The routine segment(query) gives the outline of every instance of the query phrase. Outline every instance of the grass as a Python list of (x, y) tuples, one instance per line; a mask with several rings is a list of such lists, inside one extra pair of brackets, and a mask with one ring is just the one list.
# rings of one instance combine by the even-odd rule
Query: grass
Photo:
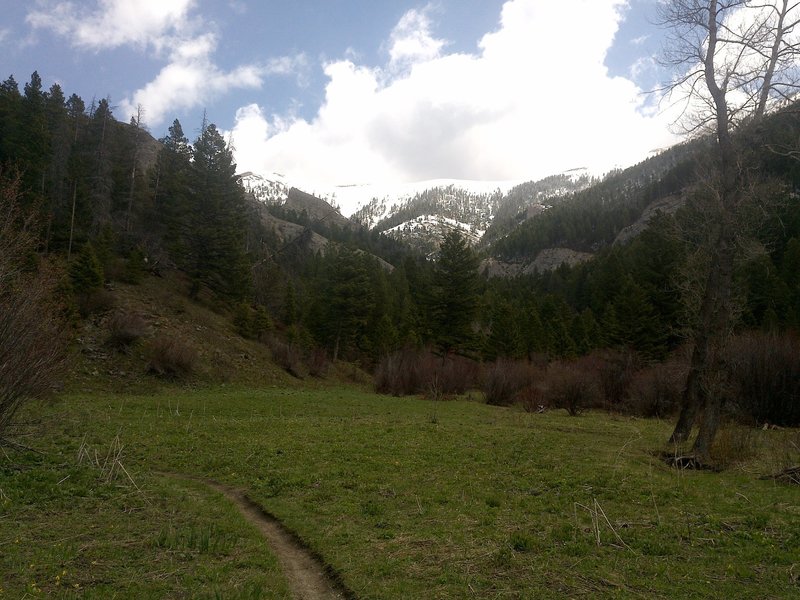
[[(241, 390), (227, 389), (137, 396), (77, 394), (31, 410), (45, 422), (35, 445), (45, 454), (12, 455), (0, 472), (0, 589), (9, 598), (37, 591), (61, 597), (104, 597), (112, 590), (125, 597), (285, 597), (286, 588), (275, 562), (258, 536), (219, 495), (202, 486), (163, 475), (170, 472), (210, 478), (248, 490), (252, 498), (281, 519), (334, 567), (359, 598), (792, 597), (800, 591), (800, 499), (797, 489), (757, 478), (775, 468), (760, 454), (720, 474), (669, 470), (655, 455), (670, 432), (669, 423), (589, 414), (574, 419), (560, 411), (534, 414), (464, 401), (438, 403), (385, 397), (345, 388), (326, 390)], [(791, 431), (758, 431), (757, 443), (772, 447)]]

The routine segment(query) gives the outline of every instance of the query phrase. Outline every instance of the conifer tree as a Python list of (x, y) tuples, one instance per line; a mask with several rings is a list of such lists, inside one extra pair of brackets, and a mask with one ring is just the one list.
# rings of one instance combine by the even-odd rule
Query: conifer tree
[(231, 299), (243, 299), (248, 293), (251, 286), (250, 270), (244, 248), (244, 207), (243, 192), (235, 176), (235, 166), (232, 153), (214, 124), (208, 124), (203, 129), (193, 148), (192, 176), (194, 187), (192, 195), (189, 218), (191, 224), (189, 249), (189, 273), (199, 282), (203, 283), (222, 296)]
[(37, 203), (43, 200), (45, 195), (46, 173), (50, 155), (50, 134), (47, 121), (46, 102), (45, 94), (42, 88), (42, 82), (38, 72), (33, 71), (30, 82), (25, 85), (22, 99), (21, 128), (18, 132), (17, 149), (24, 180), (24, 187), (29, 197), (29, 202)]
[(478, 310), (478, 291), (479, 281), (477, 256), (468, 244), (464, 235), (458, 230), (452, 230), (445, 235), (434, 274), (431, 316), (435, 341), (443, 352), (469, 353), (474, 351), (476, 346), (476, 336), (473, 328)]
[(317, 322), (313, 324), (318, 338), (331, 349), (333, 358), (336, 361), (340, 355), (351, 356), (356, 353), (362, 353), (368, 350), (369, 326), (375, 307), (375, 291), (370, 277), (368, 259), (360, 253), (343, 247), (326, 258), (327, 272), (321, 286), (317, 291), (315, 313)]

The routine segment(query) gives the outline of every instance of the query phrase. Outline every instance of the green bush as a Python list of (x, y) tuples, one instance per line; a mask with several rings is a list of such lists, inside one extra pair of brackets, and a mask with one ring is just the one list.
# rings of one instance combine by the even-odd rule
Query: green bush
[(69, 271), (70, 279), (74, 292), (78, 295), (84, 295), (92, 292), (100, 288), (104, 282), (104, 274), (103, 269), (91, 243), (87, 243), (81, 250), (69, 266)]

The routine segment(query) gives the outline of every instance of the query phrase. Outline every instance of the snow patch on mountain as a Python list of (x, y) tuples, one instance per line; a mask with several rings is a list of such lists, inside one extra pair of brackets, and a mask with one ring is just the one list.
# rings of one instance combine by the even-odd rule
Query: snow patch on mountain
[(245, 190), (250, 193), (258, 200), (266, 204), (283, 204), (288, 198), (288, 192), (291, 187), (282, 175), (275, 173), (270, 174), (266, 176), (257, 174), (252, 172), (244, 172), (238, 176)]

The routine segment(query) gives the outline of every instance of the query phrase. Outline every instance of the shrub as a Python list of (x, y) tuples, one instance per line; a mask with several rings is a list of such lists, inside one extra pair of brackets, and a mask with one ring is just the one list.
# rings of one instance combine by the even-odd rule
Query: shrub
[(726, 468), (753, 457), (756, 451), (756, 440), (752, 429), (730, 424), (721, 428), (716, 435), (711, 451), (712, 458), (718, 467)]
[(673, 414), (679, 405), (683, 388), (685, 383), (687, 367), (683, 363), (676, 360), (650, 366), (638, 372), (633, 376), (624, 405), (625, 411), (633, 415), (649, 418), (664, 418)]
[(286, 343), (276, 337), (271, 337), (266, 341), (272, 353), (273, 361), (293, 376), (299, 379), (305, 379), (307, 372), (303, 359), (303, 354), (299, 345), (295, 343)]
[(66, 342), (64, 312), (55, 300), (60, 278), (59, 272), (47, 264), (36, 265), (35, 252), (38, 241), (30, 232), (36, 230), (35, 222), (19, 208), (19, 178), (9, 180), (0, 173), (0, 446), (9, 441), (7, 435), (17, 411), (27, 399), (44, 395), (56, 385), (64, 367)]
[(136, 247), (131, 250), (125, 263), (121, 276), (121, 281), (131, 284), (139, 284), (147, 271), (147, 264), (145, 254), (141, 248)]
[(455, 355), (439, 356), (428, 350), (423, 350), (407, 347), (384, 357), (377, 366), (374, 379), (375, 387), (378, 392), (398, 396), (418, 394), (425, 394), (429, 397), (439, 399), (452, 395), (462, 394), (479, 382), (481, 373), (480, 365), (471, 359)]
[(149, 370), (157, 375), (167, 377), (184, 377), (189, 375), (193, 372), (197, 358), (197, 351), (186, 341), (179, 337), (162, 335), (153, 339), (150, 346), (150, 355)]
[(243, 338), (256, 340), (265, 341), (266, 335), (272, 328), (272, 322), (268, 312), (264, 306), (259, 305), (254, 308), (247, 303), (242, 302), (235, 307), (232, 320), (238, 334)]
[(313, 348), (309, 355), (307, 363), (309, 374), (314, 377), (323, 378), (327, 375), (330, 368), (330, 362), (326, 350), (319, 348)]
[(531, 396), (535, 379), (534, 370), (526, 363), (505, 359), (498, 359), (489, 370), (484, 388), (485, 399), (488, 404), (499, 406), (508, 406), (513, 404), (519, 399), (519, 395), (526, 389)]
[(79, 312), (82, 318), (86, 318), (92, 315), (104, 314), (114, 309), (116, 305), (116, 298), (112, 292), (103, 288), (99, 288), (79, 295), (77, 299)]
[(800, 425), (800, 341), (795, 335), (783, 334), (752, 333), (736, 337), (729, 346), (728, 355), (733, 386), (733, 405), (742, 419), (759, 424), (767, 423), (780, 426), (793, 427)]
[(417, 394), (426, 391), (425, 386), (433, 381), (434, 371), (433, 356), (414, 348), (407, 347), (392, 353), (384, 357), (377, 366), (375, 374), (375, 387), (377, 392), (400, 396)]
[(147, 334), (147, 324), (141, 316), (135, 313), (121, 312), (117, 312), (108, 320), (109, 343), (113, 346), (120, 349), (126, 349), (141, 338)]
[(456, 355), (448, 355), (442, 358), (431, 356), (434, 368), (433, 377), (428, 386), (432, 396), (436, 399), (463, 394), (478, 383), (480, 378), (480, 365), (475, 361), (468, 358)]
[(243, 338), (250, 339), (254, 337), (253, 324), (253, 312), (249, 304), (243, 302), (238, 304), (235, 308), (232, 320), (237, 333)]
[(618, 408), (623, 403), (638, 367), (638, 357), (632, 351), (624, 351), (610, 350), (597, 354), (597, 372), (599, 387), (606, 409), (611, 410)]
[[(532, 413), (535, 412), (543, 412), (547, 406), (547, 398), (542, 384), (535, 383), (527, 386), (518, 392), (516, 397), (518, 402), (526, 412)], [(544, 379), (543, 375), (540, 379)]]
[(583, 369), (577, 361), (567, 363), (565, 362), (552, 364), (548, 369), (547, 377), (548, 383), (548, 391), (547, 396), (549, 404), (556, 408), (563, 408), (572, 416), (577, 416), (587, 409), (597, 404), (598, 396), (597, 385), (592, 372)]
[(253, 313), (251, 326), (252, 332), (256, 339), (264, 341), (266, 334), (272, 329), (273, 324), (267, 309), (262, 305), (257, 305)]
[(87, 294), (101, 287), (104, 281), (104, 276), (103, 269), (91, 243), (87, 243), (72, 262), (69, 267), (69, 273), (73, 289), (79, 295)]

